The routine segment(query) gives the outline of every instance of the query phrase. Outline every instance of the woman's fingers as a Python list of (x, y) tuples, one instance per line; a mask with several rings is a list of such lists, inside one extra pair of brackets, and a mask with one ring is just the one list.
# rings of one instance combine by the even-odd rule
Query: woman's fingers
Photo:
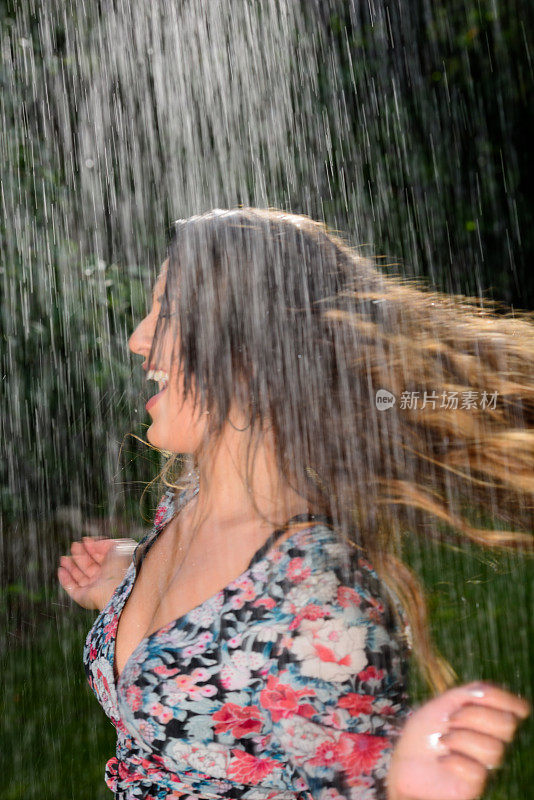
[(74, 584), (81, 587), (85, 586), (90, 582), (90, 578), (77, 566), (73, 558), (68, 556), (61, 556), (60, 561), (60, 567), (64, 568), (69, 574)]
[(450, 753), (439, 757), (439, 762), (455, 775), (458, 778), (469, 786), (473, 787), (473, 793), (462, 795), (466, 797), (478, 798), (482, 791), (487, 778), (487, 769), (477, 760), (457, 752)]
[(116, 540), (107, 538), (105, 539), (97, 539), (90, 537), (83, 537), (82, 541), (88, 552), (95, 561), (96, 563), (101, 564), (109, 551), (115, 544)]
[(458, 775), (475, 782), (480, 779), (480, 769), (486, 770), (498, 767), (502, 761), (505, 745), (513, 740), (519, 722), (530, 714), (530, 704), (523, 699), (493, 685), (476, 683), (459, 689), (466, 692), (471, 702), (466, 702), (449, 715), (448, 730), (440, 739), (440, 743), (448, 748), (449, 754), (439, 758)]
[(477, 731), (460, 728), (452, 729), (441, 737), (440, 742), (447, 747), (450, 753), (455, 753), (466, 756), (478, 762), (488, 769), (492, 769), (498, 767), (502, 760), (504, 752), (504, 742), (499, 738)]
[(72, 599), (77, 603), (80, 594), (83, 590), (75, 581), (67, 568), (60, 566), (57, 571), (57, 576), (60, 583), (63, 588)]
[(478, 681), (464, 686), (455, 691), (464, 692), (471, 702), (475, 702), (476, 704), (485, 705), (505, 711), (510, 711), (521, 719), (525, 719), (531, 712), (531, 707), (528, 701), (501, 688), (490, 683), (482, 682)]
[(72, 588), (73, 580), (71, 575), (67, 568), (60, 564), (57, 571), (58, 580), (63, 588), (68, 591)]
[(475, 704), (466, 704), (449, 716), (449, 730), (460, 728), (484, 732), (503, 741), (508, 742), (512, 741), (519, 719), (513, 712), (501, 710)]
[(57, 575), (61, 585), (71, 594), (88, 587), (96, 580), (102, 569), (102, 565), (107, 555), (117, 543), (126, 542), (135, 545), (134, 540), (98, 539), (94, 539), (90, 537), (85, 537), (80, 541), (74, 541), (71, 545), (71, 555), (61, 556)]
[(98, 563), (87, 549), (84, 543), (75, 541), (71, 545), (71, 557), (75, 565), (89, 578), (93, 577), (99, 567)]

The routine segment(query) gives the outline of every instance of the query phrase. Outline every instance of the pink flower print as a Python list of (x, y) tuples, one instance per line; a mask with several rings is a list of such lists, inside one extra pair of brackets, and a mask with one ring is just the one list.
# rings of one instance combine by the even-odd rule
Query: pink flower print
[(206, 602), (191, 610), (188, 614), (189, 619), (196, 625), (202, 628), (209, 628), (218, 616), (218, 612), (210, 602), (206, 600)]
[(174, 675), (178, 672), (177, 668), (168, 668), (166, 665), (162, 664), (154, 667), (153, 672), (159, 675), (166, 677), (170, 677)]
[(251, 679), (251, 670), (260, 670), (263, 666), (265, 662), (265, 658), (261, 653), (253, 652), (248, 653), (241, 650), (235, 650), (231, 658), (230, 662), (225, 664), (220, 671), (221, 681), (223, 685), (226, 689), (235, 690), (245, 688), (249, 683)]
[(309, 566), (304, 566), (303, 558), (299, 557), (295, 557), (290, 560), (287, 569), (288, 578), (294, 582), (299, 582), (309, 577), (311, 573), (311, 570)]
[(244, 666), (240, 668), (231, 663), (232, 664), (226, 664), (221, 668), (220, 675), (221, 683), (225, 689), (232, 690), (236, 690), (241, 689), (247, 686), (250, 680), (251, 676), (250, 670)]
[(353, 785), (354, 780), (359, 779), (362, 773), (370, 773), (378, 762), (383, 751), (391, 746), (388, 738), (375, 735), (343, 733), (339, 739), (338, 748), (339, 757), (347, 774), (349, 785)]
[(314, 708), (308, 703), (301, 703), (302, 697), (307, 697), (315, 694), (314, 690), (295, 690), (290, 686), (279, 681), (276, 676), (271, 675), (268, 679), (266, 688), (263, 689), (260, 694), (260, 701), (262, 706), (270, 711), (273, 722), (277, 722), (283, 718), (287, 718), (296, 714), (307, 717), (312, 716), (315, 712)]
[(326, 741), (321, 743), (320, 743), (315, 752), (314, 756), (310, 759), (309, 763), (320, 766), (328, 767), (332, 767), (339, 764), (339, 757), (337, 743), (334, 741)]
[(329, 613), (329, 608), (326, 606), (324, 607), (313, 604), (308, 604), (303, 610), (296, 614), (294, 618), (289, 625), (289, 630), (296, 630), (304, 619), (314, 620), (326, 617)]
[(120, 761), (117, 765), (117, 774), (120, 780), (124, 780), (130, 778), (130, 773), (128, 767), (124, 762)]
[(324, 790), (321, 794), (321, 800), (348, 800), (345, 796), (340, 794), (337, 790), (333, 788), (329, 788)]
[(173, 714), (171, 710), (167, 708), (163, 708), (161, 712), (157, 715), (157, 717), (160, 722), (165, 725), (167, 723), (173, 718)]
[(138, 724), (138, 729), (141, 736), (146, 742), (151, 743), (156, 735), (156, 728), (154, 724), (149, 720), (141, 720)]
[(195, 668), (191, 673), (191, 678), (196, 682), (209, 680), (210, 675), (207, 669), (203, 668)]
[(349, 693), (339, 699), (338, 705), (340, 708), (344, 708), (348, 710), (351, 716), (357, 716), (360, 714), (372, 714), (372, 704), (375, 699), (375, 697), (371, 695), (362, 695), (354, 693)]
[(193, 679), (192, 675), (180, 674), (174, 678), (174, 682), (178, 688), (184, 691), (189, 691), (193, 684)]
[(248, 706), (244, 707), (231, 703), (225, 703), (218, 711), (213, 714), (212, 718), (217, 724), (215, 728), (215, 733), (219, 734), (227, 732), (231, 732), (235, 739), (259, 732), (262, 726), (262, 719), (260, 711), (257, 706)]
[(240, 646), (242, 642), (242, 636), (238, 634), (238, 635), (234, 636), (227, 640), (227, 643), (228, 647), (235, 648)]
[(392, 705), (390, 701), (385, 698), (375, 700), (374, 707), (377, 713), (378, 713), (382, 716), (395, 716), (396, 712), (394, 705)]
[(265, 662), (265, 657), (263, 654), (256, 652), (251, 652), (247, 654), (247, 660), (246, 662), (249, 668), (253, 670), (257, 670), (263, 666)]
[(93, 688), (104, 710), (116, 725), (116, 699), (114, 679), (112, 666), (107, 659), (101, 657), (92, 662), (91, 667), (91, 675), (93, 682)]
[(313, 677), (317, 677), (327, 681), (343, 682), (364, 668), (367, 661), (364, 648), (367, 633), (365, 628), (357, 626), (347, 626), (341, 618), (332, 620), (304, 620), (299, 629), (299, 634), (293, 641), (291, 649), (293, 653), (301, 662), (301, 674)]
[(181, 651), (184, 658), (188, 659), (205, 651), (208, 644), (213, 638), (212, 634), (207, 631), (197, 637), (197, 641), (193, 644), (185, 647)]
[(112, 722), (118, 731), (125, 735), (129, 734), (123, 723), (120, 719), (112, 719)]
[(130, 708), (135, 712), (140, 708), (142, 700), (142, 694), (141, 690), (138, 686), (132, 685), (127, 688), (126, 693), (126, 700)]
[(235, 748), (232, 752), (233, 757), (229, 764), (228, 773), (231, 778), (239, 782), (249, 784), (256, 785), (272, 772), (278, 764), (276, 760), (268, 758), (258, 758)]
[(240, 589), (245, 591), (248, 590), (253, 589), (253, 584), (251, 580), (247, 577), (243, 575), (234, 580), (228, 587), (231, 590), (235, 590)]
[(105, 625), (104, 629), (105, 637), (104, 642), (107, 643), (115, 636), (117, 627), (118, 619), (117, 617), (113, 617), (111, 621)]
[(285, 635), (280, 638), (279, 648), (280, 652), (285, 649), (290, 649), (293, 641), (290, 635)]
[(229, 759), (230, 755), (226, 748), (211, 741), (207, 746), (198, 747), (194, 747), (187, 759), (189, 765), (207, 777), (222, 778), (226, 776), (226, 766)]
[(266, 748), (270, 743), (272, 739), (272, 734), (271, 733), (261, 736), (254, 736), (252, 740), (256, 746), (257, 751), (261, 752), (266, 749)]
[(203, 668), (195, 668), (191, 674), (180, 674), (174, 679), (174, 683), (181, 692), (188, 694), (191, 699), (197, 699), (201, 697), (210, 697), (217, 693), (216, 687), (212, 685), (200, 686), (195, 685), (200, 681), (203, 681), (209, 678), (209, 671)]
[(242, 650), (237, 650), (233, 655), (231, 660), (234, 665), (238, 668), (249, 668), (249, 658), (251, 654), (246, 653)]
[(341, 729), (345, 727), (344, 722), (340, 715), (334, 711), (330, 711), (321, 717), (322, 724), (335, 729)]
[(162, 522), (167, 512), (168, 508), (166, 502), (161, 502), (158, 506), (155, 513), (154, 522), (155, 527), (159, 526)]
[(118, 759), (114, 756), (108, 760), (105, 766), (105, 782), (109, 789), (113, 792), (117, 792), (118, 774)]
[(160, 713), (164, 710), (162, 704), (158, 702), (154, 702), (149, 705), (148, 708), (149, 713), (153, 716), (159, 716)]
[(269, 610), (273, 609), (275, 607), (276, 603), (274, 599), (269, 597), (263, 598), (257, 598), (253, 604), (254, 607), (264, 607)]
[(158, 631), (158, 636), (162, 636), (170, 631), (171, 631), (175, 624), (175, 620), (171, 620), (165, 625), (161, 627)]
[(372, 606), (367, 612), (372, 621), (379, 625), (383, 623), (384, 615), (384, 606), (381, 602), (374, 598), (369, 598), (368, 602)]
[(207, 684), (199, 688), (201, 696), (206, 697), (214, 697), (217, 693), (217, 687), (211, 684)]
[(240, 595), (235, 595), (231, 597), (230, 601), (230, 605), (234, 610), (238, 610), (242, 608), (245, 604), (245, 600), (242, 594), (238, 594)]
[(337, 602), (341, 607), (346, 608), (354, 605), (359, 606), (362, 601), (361, 597), (353, 588), (345, 586), (339, 586), (337, 593)]
[(359, 672), (357, 678), (362, 682), (371, 682), (376, 681), (378, 684), (382, 679), (384, 674), (384, 670), (378, 669), (372, 665)]

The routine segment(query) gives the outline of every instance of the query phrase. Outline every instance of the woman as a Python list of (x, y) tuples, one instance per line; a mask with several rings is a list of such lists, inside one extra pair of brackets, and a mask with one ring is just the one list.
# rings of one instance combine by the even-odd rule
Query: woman
[[(152, 308), (130, 338), (130, 349), (143, 357), (148, 379), (159, 381), (159, 391), (145, 405), (152, 419), (146, 438), (170, 456), (164, 476), (168, 489), (157, 511), (154, 530), (135, 549), (135, 542), (85, 539), (74, 543), (58, 569), (60, 583), (78, 604), (101, 611), (87, 639), (84, 657), (90, 684), (118, 731), (117, 755), (107, 763), (107, 782), (118, 798), (270, 798), (467, 800), (478, 796), (530, 706), (523, 700), (485, 682), (452, 688), (452, 672), (430, 646), (422, 595), (413, 576), (396, 555), (402, 529), (445, 537), (448, 529), (483, 544), (530, 549), (528, 497), (532, 491), (534, 331), (528, 321), (483, 312), (465, 301), (434, 294), (382, 274), (319, 224), (305, 217), (270, 210), (215, 211), (178, 222), (154, 293)], [(438, 696), (413, 713), (407, 708), (406, 661), (412, 643), (416, 659)], [(465, 502), (513, 521), (518, 530), (496, 532), (474, 526), (465, 512)], [(179, 464), (177, 454), (189, 454), (191, 470), (171, 479)]]

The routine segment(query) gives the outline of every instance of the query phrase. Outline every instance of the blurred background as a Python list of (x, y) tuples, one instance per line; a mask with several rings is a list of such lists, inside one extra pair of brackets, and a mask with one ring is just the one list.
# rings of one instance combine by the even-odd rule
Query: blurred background
[[(147, 392), (138, 362), (127, 351), (127, 338), (149, 305), (150, 287), (165, 255), (167, 229), (173, 220), (210, 209), (240, 205), (275, 206), (321, 219), (389, 271), (427, 280), (437, 287), (524, 309), (534, 309), (533, 153), (531, 144), (534, 127), (533, 4), (527, 0), (173, 0), (138, 3), (125, 0), (0, 0), (1, 49), (0, 314), (0, 651), (2, 687), (0, 799), (7, 800), (103, 800), (111, 795), (103, 782), (103, 765), (114, 749), (113, 731), (85, 684), (81, 656), (84, 637), (95, 616), (76, 608), (55, 583), (57, 560), (74, 538), (90, 535), (142, 536), (158, 501), (154, 488), (141, 495), (160, 467), (159, 457), (133, 437), (145, 435)], [(486, 677), (533, 699), (533, 568), (527, 559), (433, 545), (417, 548), (407, 536), (406, 555), (426, 584), (435, 638), (463, 680)], [(533, 724), (527, 723), (487, 795), (494, 800), (531, 797)], [(425, 698), (425, 689), (413, 674), (413, 698)]]

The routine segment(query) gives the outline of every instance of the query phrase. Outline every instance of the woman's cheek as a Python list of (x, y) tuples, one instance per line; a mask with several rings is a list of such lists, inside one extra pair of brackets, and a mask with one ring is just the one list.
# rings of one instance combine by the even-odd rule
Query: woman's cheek
[(194, 452), (201, 444), (205, 425), (204, 416), (196, 410), (191, 402), (182, 400), (172, 389), (168, 389), (155, 406), (151, 409), (153, 418), (152, 423), (147, 432), (148, 441), (155, 446), (174, 452)]

